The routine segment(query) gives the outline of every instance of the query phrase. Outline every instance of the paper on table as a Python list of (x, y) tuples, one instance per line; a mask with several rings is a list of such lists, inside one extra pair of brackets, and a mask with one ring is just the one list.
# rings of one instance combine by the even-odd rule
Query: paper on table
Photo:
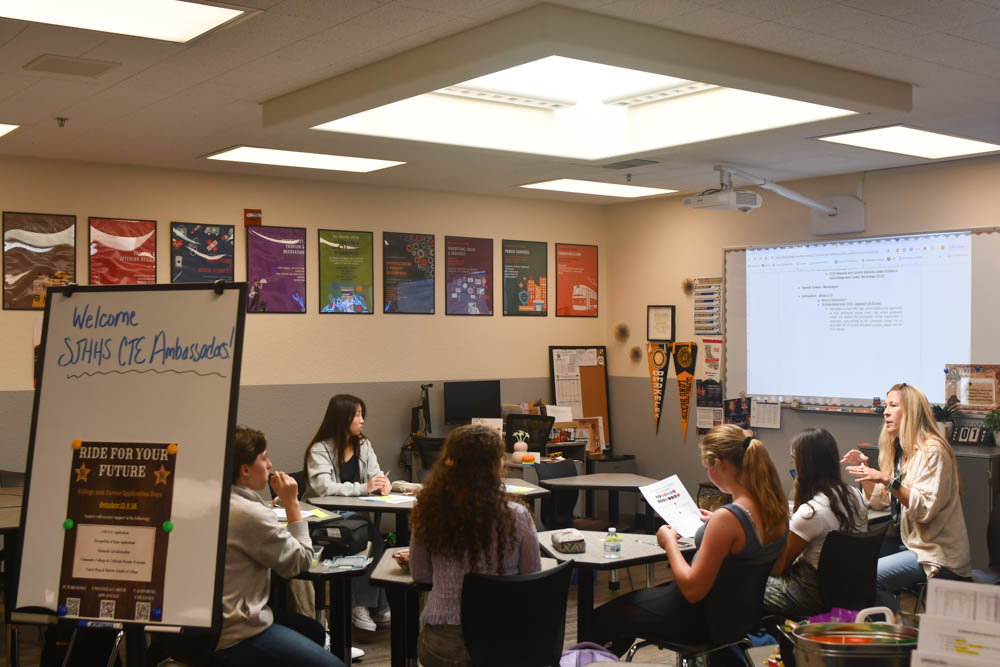
[[(301, 513), (303, 517), (307, 517), (311, 516), (321, 518), (328, 516), (326, 513), (318, 509), (313, 509), (309, 510), (303, 510)], [(287, 512), (284, 507), (274, 506), (272, 509), (279, 520), (287, 521)]]
[(928, 583), (926, 614), (964, 620), (1000, 623), (1000, 587), (989, 585), (966, 582), (943, 580), (933, 577)]
[(694, 535), (702, 524), (700, 512), (697, 506), (686, 489), (680, 481), (677, 475), (673, 475), (665, 479), (639, 488), (646, 500), (657, 513), (683, 537), (689, 537)]
[(505, 488), (508, 493), (520, 494), (524, 494), (528, 493), (532, 491), (531, 487), (513, 485), (511, 484), (505, 484)]
[(981, 667), (988, 663), (978, 657), (962, 656), (954, 654), (946, 654), (934, 652), (922, 651), (918, 649), (911, 653), (911, 659), (910, 663), (911, 667)]
[(780, 428), (780, 422), (781, 408), (779, 403), (764, 403), (753, 399), (751, 406), (751, 412), (750, 425), (755, 428), (771, 428), (776, 429)]
[(372, 496), (363, 496), (362, 499), (374, 502), (382, 502), (392, 504), (398, 504), (410, 502), (414, 500), (414, 496), (408, 496), (391, 494), (382, 496), (378, 495)]
[(969, 657), (973, 649), (981, 665), (993, 665), (1000, 664), (1000, 624), (923, 614), (920, 618), (920, 625), (918, 647), (921, 651)]

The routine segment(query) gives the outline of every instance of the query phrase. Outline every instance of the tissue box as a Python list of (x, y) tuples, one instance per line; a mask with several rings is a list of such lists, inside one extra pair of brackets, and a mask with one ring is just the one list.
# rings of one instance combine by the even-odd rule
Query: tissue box
[(583, 553), (586, 548), (584, 537), (580, 531), (571, 528), (558, 531), (552, 534), (551, 537), (553, 548), (562, 553)]

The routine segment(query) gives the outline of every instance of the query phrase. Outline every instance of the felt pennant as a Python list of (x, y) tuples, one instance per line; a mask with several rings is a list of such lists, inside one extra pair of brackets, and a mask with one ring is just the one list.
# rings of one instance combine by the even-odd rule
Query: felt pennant
[(698, 347), (696, 342), (678, 342), (672, 344), (674, 359), (674, 366), (677, 377), (680, 411), (682, 427), (682, 438), (686, 438), (696, 363)]
[(661, 415), (666, 378), (669, 370), (668, 366), (670, 355), (668, 344), (646, 343), (646, 351), (651, 384), (651, 391), (653, 403), (653, 410), (655, 429), (657, 433)]

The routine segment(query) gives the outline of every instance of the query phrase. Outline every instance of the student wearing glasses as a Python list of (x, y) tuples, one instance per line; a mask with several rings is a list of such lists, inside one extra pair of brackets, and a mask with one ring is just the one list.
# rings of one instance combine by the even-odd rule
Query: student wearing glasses
[(898, 602), (892, 593), (931, 577), (966, 580), (971, 579), (970, 550), (961, 501), (961, 482), (954, 453), (937, 429), (931, 408), (924, 394), (915, 387), (902, 383), (893, 386), (886, 395), (883, 427), (878, 441), (879, 449), (878, 469), (867, 466), (868, 457), (856, 449), (850, 450), (842, 459), (851, 475), (860, 483), (871, 507), (878, 509), (889, 507), (894, 525), (898, 527), (898, 536), (889, 553), (878, 560), (877, 597), (879, 603), (898, 611)]
[[(698, 550), (692, 563), (687, 562), (678, 545), (676, 530), (666, 524), (657, 533), (658, 544), (667, 552), (674, 580), (664, 586), (637, 590), (612, 600), (595, 610), (593, 624), (598, 643), (607, 644), (616, 655), (624, 654), (637, 637), (650, 636), (687, 643), (707, 642), (711, 636), (708, 617), (699, 603), (709, 594), (720, 572), (740, 561), (772, 564), (785, 549), (788, 529), (788, 505), (774, 465), (764, 445), (750, 433), (733, 424), (714, 426), (700, 443), (701, 459), (710, 479), (723, 493), (733, 494), (733, 501), (712, 513), (702, 512), (704, 524), (696, 533), (695, 540)], [(743, 600), (733, 599), (733, 605), (744, 604)]]
[[(418, 640), (418, 658), (424, 667), (461, 667), (471, 664), (461, 630), (461, 600), (464, 575), (469, 572), (507, 575), (532, 573), (541, 569), (538, 540), (531, 512), (505, 489), (503, 477), (504, 451), (500, 437), (490, 428), (480, 424), (457, 427), (445, 441), (441, 456), (425, 481), (411, 516), (412, 530), (410, 568), (414, 581), (434, 583), (419, 618), (423, 624)], [(499, 624), (511, 619), (498, 619)]]
[[(320, 426), (305, 452), (304, 469), (308, 480), (306, 498), (329, 496), (360, 496), (374, 493), (389, 494), (391, 483), (381, 469), (371, 443), (363, 434), (366, 411), (365, 403), (358, 397), (346, 394), (337, 394), (331, 398)], [(352, 622), (355, 627), (368, 631), (389, 627), (391, 620), (389, 606), (384, 589), (371, 585), (370, 572), (352, 579)], [(377, 563), (382, 553), (382, 537), (376, 526), (369, 525), (369, 538), (372, 544), (372, 556)], [(342, 516), (367, 517), (349, 512), (341, 512)]]
[(277, 667), (343, 667), (343, 663), (324, 648), (324, 631), (321, 625), (310, 618), (272, 609), (266, 605), (270, 591), (270, 569), (287, 579), (310, 567), (313, 557), (311, 542), (300, 508), (296, 481), (283, 472), (275, 472), (269, 483), (286, 510), (287, 527), (282, 525), (269, 504), (257, 494), (267, 486), (271, 465), (266, 452), (266, 438), (262, 432), (238, 425), (236, 432), (222, 601), (223, 624), (212, 664), (230, 666), (265, 664)]
[(815, 615), (827, 611), (821, 599), (818, 572), (819, 557), (827, 535), (832, 529), (847, 532), (861, 532), (867, 530), (867, 507), (860, 490), (842, 482), (837, 442), (825, 428), (811, 428), (800, 433), (792, 442), (791, 453), (793, 461), (794, 492), (793, 513), (787, 546), (775, 564), (765, 590), (764, 603), (765, 613), (795, 618)]

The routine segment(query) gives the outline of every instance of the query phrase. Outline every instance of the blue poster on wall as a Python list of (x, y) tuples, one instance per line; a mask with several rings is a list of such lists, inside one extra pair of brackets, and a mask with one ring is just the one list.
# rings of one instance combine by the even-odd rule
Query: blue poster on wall
[(201, 283), (222, 280), (229, 282), (234, 281), (234, 227), (227, 225), (208, 225), (191, 223), (173, 222), (171, 226), (171, 282), (176, 284), (181, 283)]

